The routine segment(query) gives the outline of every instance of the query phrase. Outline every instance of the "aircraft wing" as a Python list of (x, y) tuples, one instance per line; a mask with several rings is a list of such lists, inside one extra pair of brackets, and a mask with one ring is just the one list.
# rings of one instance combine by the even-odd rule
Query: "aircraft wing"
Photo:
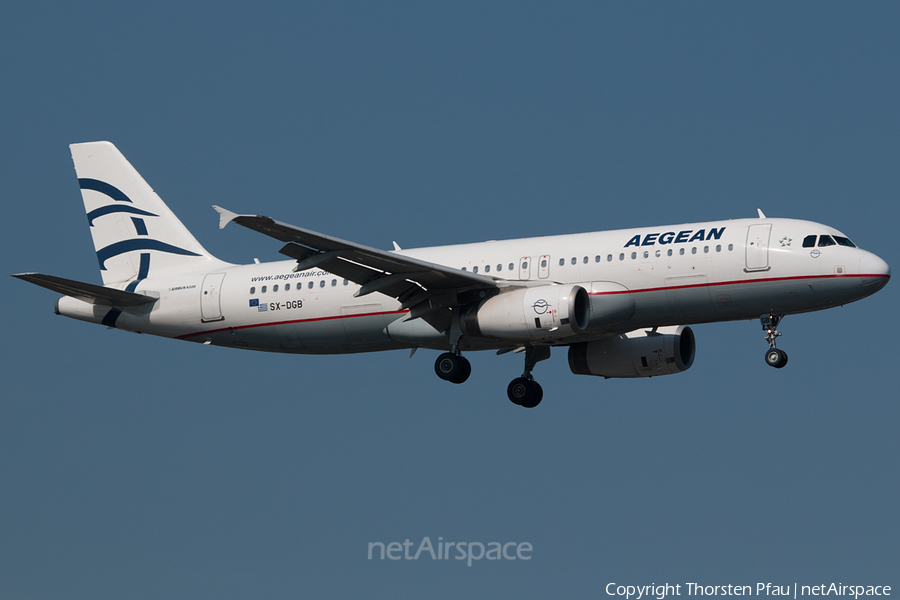
[(497, 281), (490, 277), (366, 246), (277, 221), (265, 216), (237, 214), (214, 205), (220, 216), (220, 229), (232, 221), (287, 243), (279, 252), (298, 261), (295, 271), (318, 267), (361, 285), (356, 296), (377, 292), (399, 299), (403, 306), (411, 310), (409, 318), (423, 316), (435, 310), (460, 304), (459, 295), (467, 292), (499, 287)]
[(109, 306), (138, 306), (154, 302), (156, 298), (140, 294), (77, 281), (54, 276), (37, 273), (24, 273), (12, 275), (17, 278), (74, 298), (93, 304)]

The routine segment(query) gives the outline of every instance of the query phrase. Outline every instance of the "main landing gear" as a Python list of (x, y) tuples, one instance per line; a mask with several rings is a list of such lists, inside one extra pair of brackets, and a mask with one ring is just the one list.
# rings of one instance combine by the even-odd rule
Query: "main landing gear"
[(787, 353), (780, 349), (776, 348), (776, 338), (783, 335), (776, 330), (783, 316), (781, 315), (762, 315), (760, 319), (763, 329), (766, 333), (765, 338), (770, 347), (766, 352), (765, 356), (765, 360), (768, 365), (779, 369), (784, 367), (788, 361), (788, 357)]
[(455, 352), (447, 352), (440, 355), (435, 362), (435, 371), (438, 377), (442, 379), (456, 384), (460, 384), (466, 381), (471, 373), (471, 363), (457, 351)]
[[(528, 408), (534, 408), (542, 401), (543, 391), (540, 385), (533, 379), (531, 372), (537, 362), (548, 359), (550, 355), (550, 346), (535, 346), (525, 348), (525, 369), (521, 377), (514, 379), (509, 385), (507, 391), (509, 399), (515, 404)], [(460, 354), (457, 349), (440, 355), (435, 362), (435, 372), (440, 379), (458, 384), (465, 382), (471, 373), (471, 363)]]
[(550, 346), (530, 346), (525, 349), (525, 370), (522, 376), (515, 379), (510, 383), (507, 390), (509, 399), (515, 404), (528, 408), (534, 408), (541, 402), (543, 395), (542, 387), (533, 379), (531, 373), (536, 363), (550, 357)]

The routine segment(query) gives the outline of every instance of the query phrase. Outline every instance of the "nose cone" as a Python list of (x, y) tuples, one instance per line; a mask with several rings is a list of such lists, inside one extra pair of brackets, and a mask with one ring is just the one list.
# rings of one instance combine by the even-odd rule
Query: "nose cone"
[(868, 293), (873, 293), (884, 287), (890, 279), (891, 273), (889, 265), (879, 257), (871, 253), (866, 253), (860, 260), (860, 274), (863, 279), (863, 286), (872, 290)]

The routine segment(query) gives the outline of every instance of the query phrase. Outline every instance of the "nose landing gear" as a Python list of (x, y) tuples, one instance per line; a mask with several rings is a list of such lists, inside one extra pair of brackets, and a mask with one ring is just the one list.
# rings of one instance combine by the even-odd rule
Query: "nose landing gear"
[(788, 363), (788, 357), (787, 353), (780, 349), (776, 348), (776, 338), (782, 335), (777, 329), (783, 315), (773, 315), (762, 315), (760, 319), (763, 330), (766, 332), (765, 339), (769, 344), (770, 348), (766, 351), (765, 358), (767, 364), (775, 368), (782, 368)]

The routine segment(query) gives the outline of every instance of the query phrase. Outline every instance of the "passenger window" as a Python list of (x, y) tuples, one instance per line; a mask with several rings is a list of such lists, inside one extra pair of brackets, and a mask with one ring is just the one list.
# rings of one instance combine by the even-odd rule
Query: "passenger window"
[(289, 291), (290, 289), (290, 284), (285, 284), (285, 291)]
[(344, 279), (343, 281), (343, 285), (346, 286), (348, 285), (349, 281), (348, 279)]
[(839, 236), (833, 236), (838, 245), (855, 248), (856, 246), (852, 241), (845, 237)]
[(728, 250), (731, 251), (733, 251), (733, 244), (729, 244), (728, 246)]
[(460, 269), (463, 271), (467, 271), (467, 266), (466, 268), (465, 266)]
[(643, 254), (643, 258), (645, 258), (645, 259), (649, 257), (649, 253), (648, 251), (644, 251)]
[(571, 260), (571, 264), (574, 265), (577, 263), (577, 259), (574, 257), (572, 257)]
[(655, 255), (657, 258), (661, 256), (661, 252), (660, 250), (656, 250), (655, 253)]
[(333, 279), (331, 284), (332, 286), (333, 287), (337, 285), (337, 280), (335, 279)]
[(279, 286), (278, 285), (274, 285), (273, 288), (273, 292), (277, 292), (279, 288)]
[(835, 245), (835, 241), (830, 237), (832, 236), (824, 235), (819, 236), (818, 246), (823, 247)]
[(478, 273), (478, 266), (474, 266), (472, 272), (474, 273)]
[(720, 245), (716, 245), (716, 252), (721, 252), (722, 246)]
[(508, 268), (511, 271), (515, 270), (514, 269), (514, 263), (509, 263)]
[(601, 261), (601, 257), (602, 256), (598, 255), (596, 256), (595, 257), (595, 262), (598, 263)]
[(559, 258), (559, 266), (564, 266), (565, 262), (565, 259), (561, 258), (560, 260)]
[(484, 269), (486, 273), (489, 272), (490, 272), (490, 265), (485, 265), (485, 267)]
[(708, 253), (709, 251), (709, 246), (704, 246), (704, 253)]
[(620, 262), (621, 261), (625, 259), (625, 255), (624, 253), (620, 253), (619, 258)]
[[(588, 258), (589, 257), (585, 256), (583, 258), (583, 263), (586, 264), (588, 263)], [(597, 257), (597, 258), (599, 262), (599, 257)]]
[(632, 252), (631, 255), (631, 257), (633, 260), (637, 258), (637, 254), (636, 252)]
[(685, 250), (684, 248), (680, 248), (679, 253), (680, 255), (684, 255), (685, 254)]
[(310, 281), (308, 285), (308, 288), (311, 289), (314, 287), (314, 282), (312, 281)]
[(498, 264), (496, 268), (496, 269), (498, 272), (502, 271), (502, 264)]
[(698, 248), (694, 247), (693, 246), (691, 250), (692, 254), (696, 254), (697, 253), (697, 249)]
[(256, 287), (255, 289), (255, 287), (251, 287), (250, 290), (250, 294), (255, 294)]
[(613, 260), (613, 256), (612, 254), (608, 254), (607, 259), (608, 262), (611, 262)]
[(267, 289), (267, 286), (262, 286), (261, 291), (261, 293), (266, 293)]
[(816, 246), (815, 245), (817, 235), (809, 235), (804, 238), (802, 243), (802, 247), (807, 248)]

